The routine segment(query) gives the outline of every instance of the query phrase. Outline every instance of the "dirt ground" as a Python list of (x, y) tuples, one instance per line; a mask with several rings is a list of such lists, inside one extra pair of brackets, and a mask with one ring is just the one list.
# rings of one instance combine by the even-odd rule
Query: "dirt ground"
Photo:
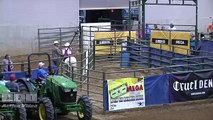
[[(112, 113), (99, 114), (95, 113), (93, 115), (93, 119), (91, 120), (212, 120), (213, 116), (212, 112), (213, 110), (213, 99), (210, 99), (208, 100), (192, 101), (184, 103), (179, 103), (167, 105), (163, 105), (153, 106), (143, 108), (131, 109), (123, 111)], [(57, 120), (77, 120), (77, 118), (75, 114), (70, 113), (69, 115), (57, 118), (59, 119)]]
[[(93, 120), (212, 120), (213, 118), (213, 113), (212, 115), (213, 107), (213, 99), (208, 99), (210, 100), (205, 100), (189, 102), (185, 103), (179, 103), (168, 105), (164, 105), (152, 106), (143, 108), (133, 109), (111, 113), (111, 112), (103, 114), (102, 110), (96, 107), (94, 107), (93, 116)], [(114, 74), (114, 75), (110, 74), (107, 76), (109, 79), (114, 77), (128, 77), (133, 75), (134, 74), (138, 75), (136, 76), (144, 75), (148, 74), (151, 71), (142, 71), (144, 72), (140, 72), (140, 74), (136, 73)], [(102, 63), (98, 66), (106, 66), (103, 68), (98, 70), (111, 71), (124, 70), (119, 68), (119, 65), (118, 65)], [(77, 118), (76, 113), (69, 113), (69, 115), (65, 116), (58, 116), (58, 120), (77, 120)], [(12, 56), (14, 62), (22, 62), (26, 60), (26, 56), (15, 56), (17, 57)], [(102, 86), (102, 81), (94, 80), (94, 83), (98, 83)], [(160, 72), (160, 71), (154, 71), (153, 74), (161, 73)], [(98, 75), (91, 74), (92, 76), (99, 77)], [(97, 88), (93, 87), (92, 90), (96, 89), (97, 91)], [(96, 97), (97, 99), (97, 96), (93, 96), (91, 97)], [(35, 58), (38, 59), (40, 58)], [(100, 91), (102, 90), (101, 88)]]

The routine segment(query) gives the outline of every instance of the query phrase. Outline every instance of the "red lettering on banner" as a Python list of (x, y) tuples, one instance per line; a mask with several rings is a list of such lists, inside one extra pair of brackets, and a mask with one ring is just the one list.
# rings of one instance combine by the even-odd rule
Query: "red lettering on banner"
[(127, 92), (134, 91), (138, 91), (143, 90), (143, 86), (141, 85), (137, 85), (135, 86), (128, 86), (127, 88)]

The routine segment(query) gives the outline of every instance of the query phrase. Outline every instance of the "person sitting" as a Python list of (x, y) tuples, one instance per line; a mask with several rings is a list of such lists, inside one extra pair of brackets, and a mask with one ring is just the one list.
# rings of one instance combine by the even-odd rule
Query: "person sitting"
[(19, 85), (16, 83), (15, 78), (16, 80), (16, 75), (15, 74), (11, 74), (9, 78), (10, 78), (10, 81), (5, 84), (6, 87), (12, 92), (19, 92)]
[(9, 81), (4, 80), (5, 77), (4, 74), (0, 73), (0, 84), (4, 85), (5, 87), (5, 84)]
[(41, 82), (42, 84), (46, 82), (47, 76), (48, 74), (46, 70), (44, 70), (44, 67), (45, 63), (41, 62), (40, 63), (39, 61), (38, 66), (39, 69), (37, 73), (37, 77), (38, 79), (36, 80), (40, 80), (36, 82)]
[(4, 64), (3, 71), (5, 72), (12, 71), (13, 67), (12, 62), (9, 55), (7, 54), (6, 54), (2, 62), (3, 66)]

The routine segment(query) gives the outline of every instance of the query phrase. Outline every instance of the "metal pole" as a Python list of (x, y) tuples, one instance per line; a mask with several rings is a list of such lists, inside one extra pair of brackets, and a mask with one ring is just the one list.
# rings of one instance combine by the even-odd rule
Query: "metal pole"
[(134, 70), (134, 78), (136, 78), (136, 72)]
[(81, 48), (83, 45), (82, 46), (83, 42), (83, 36), (82, 38), (83, 34), (82, 36), (83, 25), (82, 28), (80, 25), (79, 28), (80, 33), (79, 38), (79, 44), (80, 51), (81, 53)]
[(129, 33), (129, 37), (131, 37), (131, 1), (129, 1), (129, 14), (128, 25)]
[(104, 89), (105, 87), (105, 80), (106, 82), (105, 78), (106, 80), (106, 76), (105, 72), (101, 73), (103, 74), (103, 92), (102, 90), (103, 94), (103, 109), (105, 113), (105, 109), (106, 107), (105, 100), (108, 98), (106, 98)]
[(60, 33), (60, 48), (62, 44), (62, 37), (61, 28), (59, 28), (59, 33), (60, 31), (59, 35)]
[(41, 48), (40, 43), (40, 29), (38, 29), (38, 46), (39, 52), (41, 52), (40, 48), (41, 50), (40, 46)]
[(74, 67), (72, 65), (71, 68), (72, 72), (71, 70), (72, 74), (72, 75), (71, 78), (72, 76), (72, 81), (74, 81)]
[(149, 45), (149, 51), (148, 49), (149, 53), (148, 62), (148, 67), (151, 68), (151, 47)]
[(91, 29), (92, 30), (90, 25), (90, 45), (88, 45), (90, 50), (92, 42), (92, 33)]
[(21, 71), (24, 71), (24, 63), (21, 63)]
[[(143, 20), (142, 12), (143, 14), (143, 6), (141, 5), (139, 5), (139, 24), (143, 23), (142, 18)], [(140, 2), (141, 4), (141, 1)]]
[(197, 48), (199, 39), (198, 32), (198, 4), (197, 0), (196, 0), (195, 4), (196, 2), (196, 20), (195, 33), (195, 48)]
[(142, 24), (141, 22), (142, 26), (142, 38), (144, 41), (146, 37), (145, 36), (145, 5), (146, 1), (143, 1), (142, 4)]
[(93, 70), (95, 70), (95, 60), (96, 62), (95, 51), (96, 51), (95, 48), (95, 40), (93, 40)]
[(88, 69), (86, 69), (87, 73), (87, 79), (86, 77), (87, 81), (87, 96), (89, 96), (89, 77), (90, 79), (89, 74), (89, 68), (90, 66), (88, 62)]

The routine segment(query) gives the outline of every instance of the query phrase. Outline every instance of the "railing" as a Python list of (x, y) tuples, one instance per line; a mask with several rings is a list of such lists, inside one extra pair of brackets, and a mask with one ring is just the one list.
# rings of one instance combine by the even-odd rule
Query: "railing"
[[(79, 28), (77, 27), (64, 27), (62, 28), (44, 28), (38, 29), (38, 46), (39, 52), (50, 52), (51, 48), (52, 50), (53, 43), (54, 41), (58, 41), (60, 44), (60, 46), (63, 46), (65, 42), (70, 42), (75, 34), (76, 30), (77, 32)], [(79, 43), (79, 39), (77, 36), (76, 39), (72, 42), (74, 42), (73, 45), (78, 45)]]

